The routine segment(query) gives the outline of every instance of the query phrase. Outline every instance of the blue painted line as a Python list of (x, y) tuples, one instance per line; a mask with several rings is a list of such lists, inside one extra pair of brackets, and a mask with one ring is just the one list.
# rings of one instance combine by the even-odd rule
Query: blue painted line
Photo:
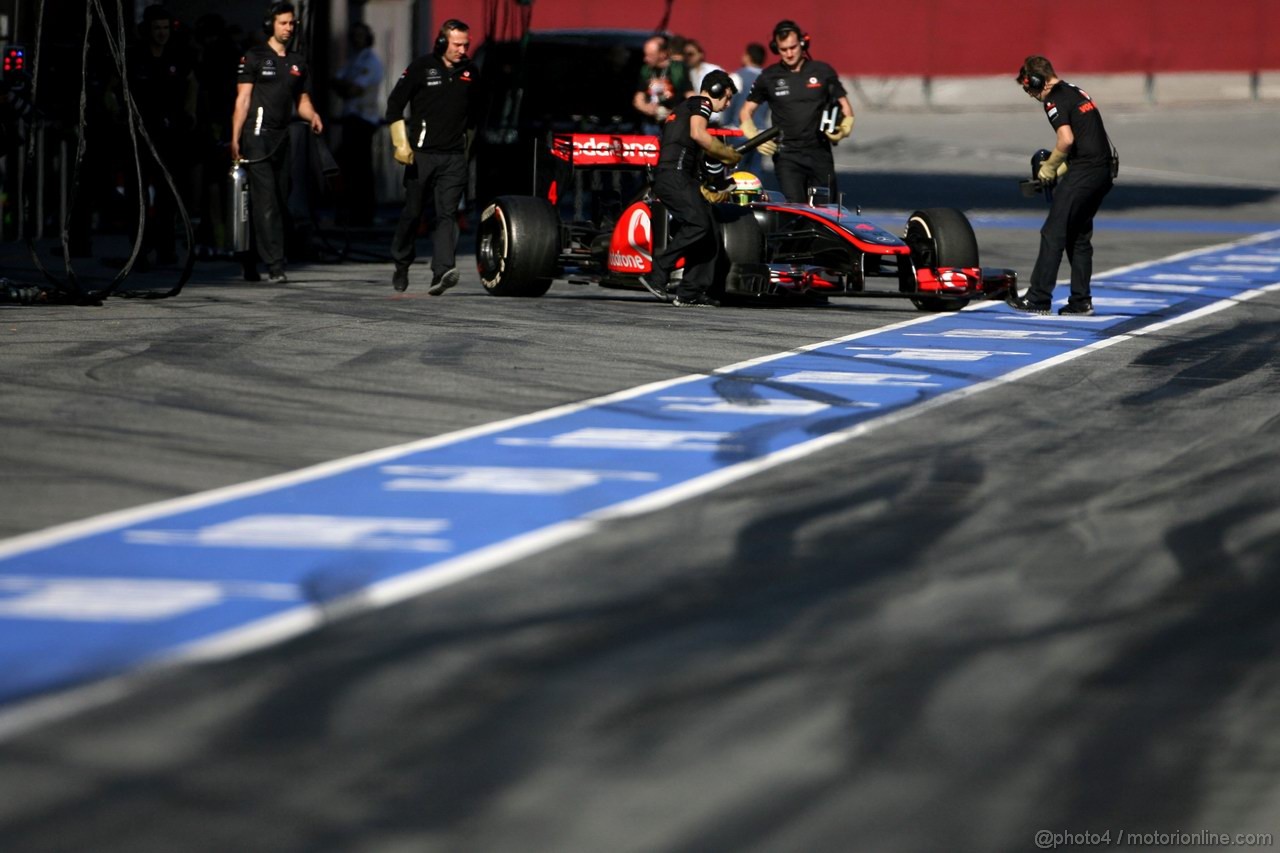
[(1100, 275), (1094, 282), (1096, 317), (1033, 317), (991, 302), (957, 314), (932, 315), (691, 377), (673, 380), (261, 481), (123, 512), (0, 542), (0, 702), (12, 703), (177, 658), (233, 653), (278, 641), (322, 622), (332, 607), (382, 605), (484, 571), (589, 532), (604, 519), (665, 506), (930, 408), (1159, 326), (1280, 287), (1279, 233)]

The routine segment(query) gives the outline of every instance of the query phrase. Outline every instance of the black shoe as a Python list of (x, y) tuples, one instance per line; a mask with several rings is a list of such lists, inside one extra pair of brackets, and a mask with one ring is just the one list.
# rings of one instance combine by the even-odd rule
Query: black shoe
[(672, 303), (675, 307), (720, 307), (720, 302), (705, 295), (699, 295), (686, 299), (677, 296)]
[(269, 270), (267, 282), (273, 284), (282, 284), (288, 281), (287, 277), (283, 269), (276, 269), (272, 270)]
[(1017, 311), (1027, 313), (1038, 315), (1049, 315), (1051, 312), (1051, 306), (1041, 306), (1030, 303), (1025, 297), (1020, 297), (1014, 296), (1006, 300), (1007, 305)]
[(1075, 304), (1068, 302), (1069, 303), (1058, 311), (1058, 315), (1092, 316), (1094, 312), (1091, 302), (1079, 303)]
[(649, 280), (652, 273), (645, 275), (638, 276), (639, 283), (651, 294), (664, 303), (668, 301), (668, 296), (665, 290), (665, 286), (662, 288), (658, 288), (651, 284)]
[(243, 276), (244, 280), (248, 282), (260, 282), (261, 278), (255, 261), (242, 258), (241, 260)]
[(433, 295), (440, 295), (459, 283), (460, 273), (456, 267), (451, 267), (443, 271), (437, 272), (433, 275), (432, 283), (428, 289), (428, 294)]
[(393, 275), (392, 282), (395, 291), (400, 292), (404, 292), (409, 285), (408, 272), (408, 267), (397, 267)]

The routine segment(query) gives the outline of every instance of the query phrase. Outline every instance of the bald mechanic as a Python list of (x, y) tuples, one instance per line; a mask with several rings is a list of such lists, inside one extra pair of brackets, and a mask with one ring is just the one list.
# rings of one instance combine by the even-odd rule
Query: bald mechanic
[[(404, 292), (409, 284), (409, 270), (416, 257), (416, 241), (419, 222), (427, 199), (433, 199), (431, 280), (427, 293), (437, 297), (458, 283), (460, 275), (455, 263), (458, 228), (456, 214), (468, 181), (468, 133), (475, 123), (475, 112), (478, 102), (478, 70), (468, 56), (470, 40), (468, 24), (454, 18), (443, 22), (431, 54), (416, 58), (406, 69), (388, 97), (386, 115), (396, 160), (404, 166), (405, 203), (392, 242), (391, 253), (395, 266), (392, 279), (394, 291)], [(408, 124), (403, 117), (406, 106), (409, 110)]]

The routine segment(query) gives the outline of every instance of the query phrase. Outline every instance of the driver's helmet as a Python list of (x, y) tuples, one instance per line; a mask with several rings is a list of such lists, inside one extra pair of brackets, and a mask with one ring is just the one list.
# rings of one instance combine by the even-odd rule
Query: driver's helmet
[(731, 190), (731, 197), (735, 204), (746, 206), (752, 202), (762, 200), (762, 185), (760, 179), (752, 173), (744, 171), (737, 171), (731, 176), (733, 183)]

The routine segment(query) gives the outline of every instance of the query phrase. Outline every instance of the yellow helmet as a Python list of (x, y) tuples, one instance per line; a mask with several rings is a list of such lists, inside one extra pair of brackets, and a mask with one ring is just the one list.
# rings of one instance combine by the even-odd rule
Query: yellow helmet
[(732, 200), (737, 204), (745, 206), (762, 198), (762, 185), (760, 179), (752, 173), (744, 171), (737, 171), (732, 176), (733, 185), (731, 189)]

